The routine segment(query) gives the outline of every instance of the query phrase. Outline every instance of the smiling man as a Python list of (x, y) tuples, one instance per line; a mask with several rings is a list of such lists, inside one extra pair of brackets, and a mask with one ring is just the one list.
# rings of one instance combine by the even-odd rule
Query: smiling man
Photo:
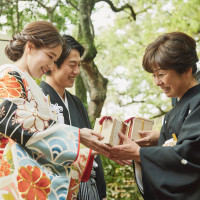
[[(71, 88), (74, 84), (75, 78), (79, 75), (80, 71), (80, 61), (83, 54), (84, 50), (83, 46), (78, 43), (73, 37), (67, 35), (63, 35), (64, 43), (63, 51), (59, 59), (55, 63), (53, 70), (49, 71), (46, 75), (46, 82), (42, 81), (40, 85), (45, 95), (49, 95), (52, 108), (54, 112), (57, 112), (57, 119), (59, 123), (69, 124), (76, 127), (81, 128), (91, 128), (87, 112), (85, 108), (79, 98), (73, 95), (66, 90), (66, 88)], [(102, 166), (101, 162), (98, 156), (94, 160), (95, 164), (92, 165), (95, 167), (91, 174), (89, 181), (85, 182), (81, 182), (78, 197), (78, 199), (83, 200), (101, 200), (106, 197), (106, 188)]]

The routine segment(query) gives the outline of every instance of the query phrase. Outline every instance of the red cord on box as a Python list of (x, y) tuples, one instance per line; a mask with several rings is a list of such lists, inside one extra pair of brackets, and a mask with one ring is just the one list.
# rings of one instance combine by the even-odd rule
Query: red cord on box
[(136, 117), (132, 117), (128, 119), (123, 122), (128, 123)]
[(104, 116), (104, 118), (103, 116), (99, 122), (100, 125), (102, 125), (105, 119), (106, 120), (111, 120), (112, 122), (112, 117), (110, 116)]

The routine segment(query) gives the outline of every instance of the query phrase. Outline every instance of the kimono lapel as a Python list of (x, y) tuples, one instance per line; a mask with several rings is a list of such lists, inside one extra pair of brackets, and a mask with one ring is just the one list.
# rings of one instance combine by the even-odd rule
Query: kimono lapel
[(71, 95), (66, 89), (65, 92), (68, 103), (68, 109), (67, 109), (65, 105), (58, 94), (57, 93), (49, 84), (43, 81), (39, 84), (42, 89), (45, 95), (49, 95), (50, 96), (50, 100), (52, 104), (58, 104), (58, 105), (63, 107), (63, 113), (65, 124), (70, 124), (69, 121), (69, 117), (68, 110), (69, 108), (69, 111), (71, 120), (71, 125), (77, 127), (82, 128), (90, 126), (88, 124), (87, 120), (87, 116), (85, 112), (84, 108), (82, 104), (78, 98), (73, 95)]
[(172, 110), (170, 111), (170, 115), (177, 112), (177, 111), (181, 109), (184, 104), (188, 102), (191, 98), (191, 96), (195, 95), (195, 94), (200, 92), (200, 86), (199, 84), (189, 89), (183, 96), (176, 104)]
[[(188, 105), (189, 100), (190, 102), (191, 97), (195, 95), (195, 94), (200, 92), (200, 86), (199, 84), (189, 89), (175, 105), (172, 109), (173, 110), (169, 111), (165, 117), (165, 121), (163, 122), (167, 125), (165, 125), (165, 130), (166, 128), (165, 133), (169, 132), (166, 130), (170, 130), (170, 125), (175, 121), (176, 121), (175, 117), (173, 116), (176, 116), (176, 113), (180, 113), (183, 109), (185, 106), (186, 103)], [(188, 109), (188, 112), (184, 115), (185, 117), (186, 118), (188, 114), (189, 114), (191, 109), (193, 109), (191, 104), (190, 107), (186, 108)], [(176, 133), (178, 137), (179, 134), (180, 133)], [(174, 117), (174, 118), (171, 119), (171, 117)]]
[(68, 101), (69, 113), (70, 111), (71, 122), (73, 126), (82, 128), (86, 126), (83, 125), (83, 121), (81, 113), (77, 104), (68, 91), (65, 91), (66, 96)]
[(50, 85), (43, 81), (40, 84), (40, 86), (42, 89), (45, 95), (49, 95), (50, 97), (50, 102), (53, 104), (58, 104), (58, 105), (63, 107), (63, 113), (65, 124), (69, 124), (68, 125), (70, 124), (69, 118), (69, 114), (67, 109), (65, 105), (58, 94)]

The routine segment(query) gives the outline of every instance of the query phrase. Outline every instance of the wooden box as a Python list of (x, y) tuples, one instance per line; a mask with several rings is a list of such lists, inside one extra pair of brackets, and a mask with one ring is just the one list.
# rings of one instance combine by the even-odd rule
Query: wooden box
[(150, 119), (148, 119), (137, 117), (133, 117), (125, 121), (130, 128), (128, 132), (128, 137), (134, 140), (139, 139), (141, 139), (141, 136), (139, 135), (139, 131), (151, 131), (153, 127), (154, 121)]
[(129, 128), (127, 124), (123, 122), (116, 118), (106, 117), (102, 117), (104, 118), (97, 118), (95, 123), (94, 130), (104, 136), (103, 142), (111, 146), (113, 146), (117, 145), (122, 144), (122, 140), (121, 142), (118, 133), (121, 132), (126, 135), (127, 135)]

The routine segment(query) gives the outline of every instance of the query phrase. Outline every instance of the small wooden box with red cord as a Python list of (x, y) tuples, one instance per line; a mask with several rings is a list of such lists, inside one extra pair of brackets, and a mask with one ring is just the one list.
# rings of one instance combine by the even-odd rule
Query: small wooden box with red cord
[(146, 118), (133, 117), (129, 119), (124, 121), (124, 122), (114, 117), (109, 116), (105, 116), (101, 118), (97, 118), (95, 123), (94, 130), (104, 136), (104, 138), (102, 141), (106, 144), (111, 145), (109, 146), (114, 146), (119, 145), (124, 143), (120, 140), (118, 133), (121, 132), (128, 137), (134, 140), (137, 139), (141, 138), (139, 134), (139, 131), (143, 131), (152, 130), (153, 124), (154, 124), (153, 120), (145, 119)]

